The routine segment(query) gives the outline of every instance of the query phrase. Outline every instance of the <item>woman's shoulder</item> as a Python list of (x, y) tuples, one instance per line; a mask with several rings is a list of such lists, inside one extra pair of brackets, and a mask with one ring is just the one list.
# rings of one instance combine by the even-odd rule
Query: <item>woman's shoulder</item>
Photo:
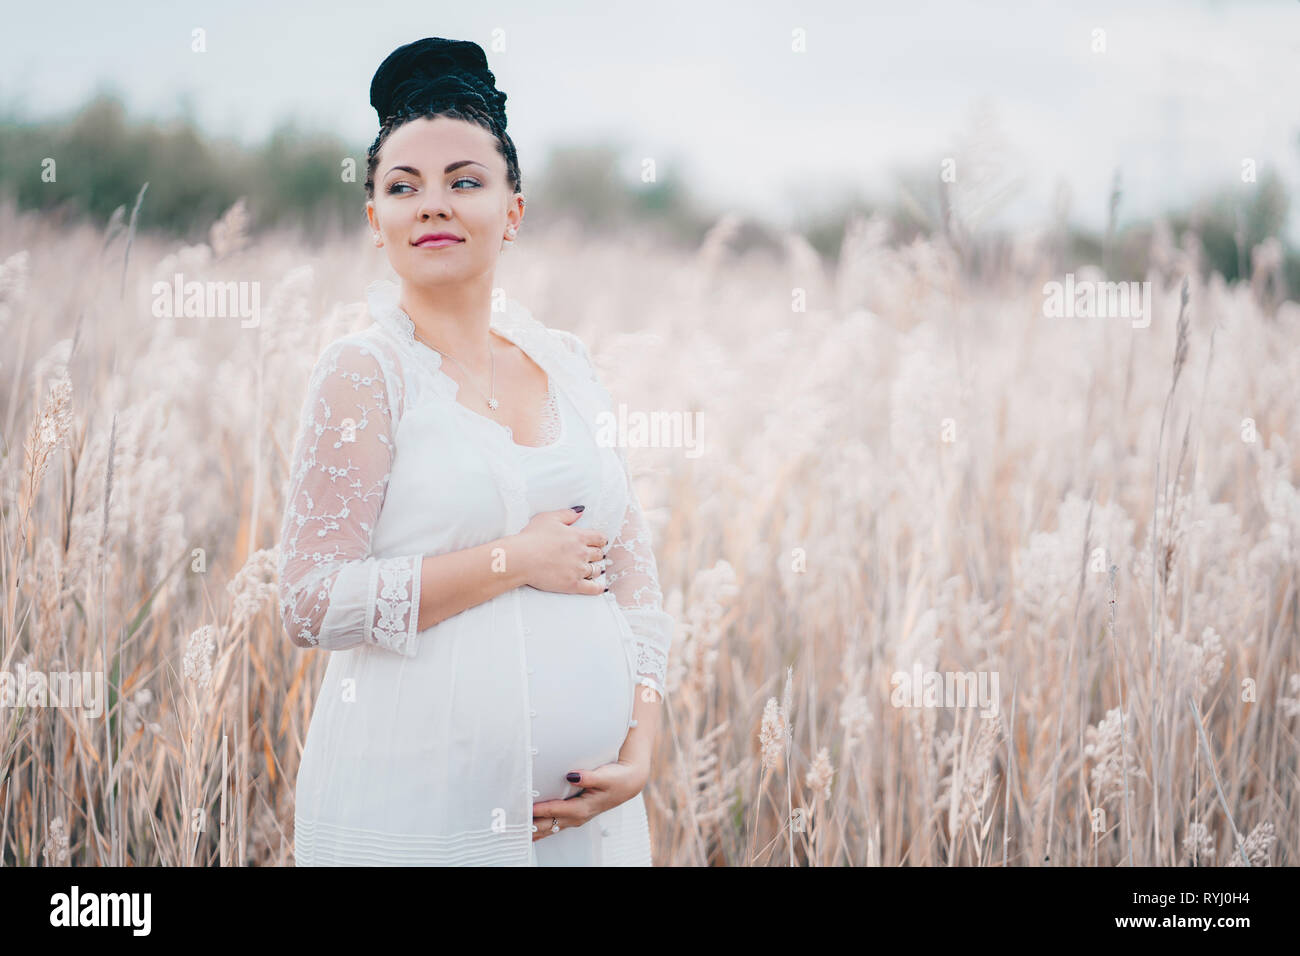
[(397, 351), (388, 340), (372, 326), (367, 328), (342, 334), (329, 341), (320, 351), (311, 374), (310, 389), (314, 391), (322, 389), (327, 381), (341, 376), (355, 387), (373, 384), (381, 384), (388, 393), (392, 409), (404, 408), (405, 379)]
[(556, 327), (552, 327), (546, 326), (546, 330), (572, 352), (581, 354), (586, 352), (586, 346), (576, 334), (568, 330)]
[(581, 360), (582, 365), (594, 375), (594, 366), (588, 348), (579, 336), (572, 332), (561, 328), (544, 327), (549, 334), (569, 353)]
[(522, 336), (536, 347), (548, 351), (558, 352), (562, 362), (572, 374), (593, 379), (597, 378), (591, 356), (585, 344), (578, 335), (565, 329), (550, 326), (532, 314), (531, 310), (514, 298), (507, 300), (506, 317), (499, 322), (500, 326)]
[(362, 368), (377, 369), (381, 374), (400, 376), (400, 366), (397, 351), (386, 337), (379, 333), (375, 325), (363, 329), (344, 333), (327, 342), (319, 354), (316, 364), (318, 369), (322, 366), (346, 367), (352, 371)]

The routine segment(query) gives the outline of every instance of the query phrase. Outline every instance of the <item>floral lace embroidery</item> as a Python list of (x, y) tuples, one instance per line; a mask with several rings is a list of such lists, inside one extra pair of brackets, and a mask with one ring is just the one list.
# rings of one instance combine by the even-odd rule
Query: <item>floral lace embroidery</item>
[(411, 609), (411, 587), (412, 569), (403, 558), (380, 561), (379, 572), (383, 582), (383, 591), (377, 602), (380, 618), (375, 627), (377, 642), (394, 650), (402, 650), (409, 635), (409, 620), (407, 616)]
[(548, 395), (542, 409), (539, 431), (539, 446), (554, 445), (559, 439), (561, 428), (561, 420), (557, 394), (553, 380), (548, 382)]
[(384, 500), (394, 454), (395, 406), (403, 401), (403, 382), (396, 362), (379, 345), (346, 336), (329, 345), (312, 371), (296, 438), (280, 539), (279, 602), (283, 625), (296, 644), (337, 651), (369, 643), (401, 654), (414, 655), (422, 554), (379, 558), (371, 553), (371, 537)]
[[(559, 441), (562, 428), (562, 422), (557, 391), (552, 380), (548, 385), (548, 393), (540, 414), (540, 421), (538, 433), (538, 442), (533, 445), (518, 445), (523, 448), (542, 448), (554, 445)], [(508, 426), (504, 426), (514, 442), (513, 433)]]

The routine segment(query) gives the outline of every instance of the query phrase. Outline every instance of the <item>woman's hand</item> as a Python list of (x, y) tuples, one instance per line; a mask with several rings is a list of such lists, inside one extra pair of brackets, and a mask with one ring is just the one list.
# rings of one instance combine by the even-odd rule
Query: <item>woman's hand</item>
[(552, 827), (557, 820), (561, 829), (583, 825), (599, 814), (632, 799), (643, 789), (649, 775), (649, 764), (642, 761), (627, 761), (620, 759), (589, 771), (573, 772), (569, 777), (577, 775), (578, 779), (571, 782), (584, 788), (582, 792), (571, 798), (537, 802), (533, 804), (534, 841), (552, 835)]
[(525, 583), (540, 590), (563, 593), (600, 594), (607, 590), (604, 572), (607, 540), (599, 531), (569, 527), (580, 517), (580, 511), (572, 509), (537, 513), (522, 531), (513, 536), (513, 560), (521, 562), (525, 572)]

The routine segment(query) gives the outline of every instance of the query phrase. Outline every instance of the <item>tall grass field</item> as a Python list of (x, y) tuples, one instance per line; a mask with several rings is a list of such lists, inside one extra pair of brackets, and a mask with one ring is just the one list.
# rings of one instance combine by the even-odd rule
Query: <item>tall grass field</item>
[[(1064, 273), (1050, 235), (1026, 232), (987, 256), (943, 236), (900, 243), (880, 219), (852, 220), (834, 261), (792, 236), (778, 252), (740, 251), (734, 220), (722, 219), (696, 250), (680, 252), (634, 236), (595, 239), (571, 230), (524, 236), (502, 257), (495, 284), (543, 322), (580, 335), (627, 418), (689, 424), (628, 452), (634, 480), (652, 529), (666, 609), (677, 619), (663, 723), (646, 801), (658, 866), (1277, 866), (1300, 862), (1300, 348), (1300, 305), (1270, 295), (1271, 250), (1254, 249), (1252, 280), (1229, 283), (1205, 269), (1196, 234), (1157, 229), (1147, 254), (1148, 311), (1141, 317), (1054, 313), (1048, 287), (1106, 282), (1093, 266)], [(294, 646), (278, 619), (275, 557), (293, 440), (313, 363), (329, 340), (366, 325), (365, 284), (394, 276), (365, 233), (311, 244), (285, 232), (252, 237), (241, 205), (214, 222), (207, 243), (184, 246), (137, 231), (129, 210), (101, 228), (54, 223), (0, 206), (0, 591), (0, 861), (9, 866), (292, 866), (294, 776), (329, 652)], [(231, 282), (257, 304), (256, 315), (189, 314), (166, 291), (179, 277), (211, 288)], [(70, 703), (68, 674), (85, 679)]]

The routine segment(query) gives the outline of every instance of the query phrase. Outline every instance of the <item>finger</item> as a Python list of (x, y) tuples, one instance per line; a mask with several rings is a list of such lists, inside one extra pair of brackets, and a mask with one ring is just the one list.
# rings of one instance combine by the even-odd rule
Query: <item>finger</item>
[(554, 820), (559, 822), (561, 829), (582, 825), (604, 809), (602, 802), (604, 797), (599, 791), (585, 791), (579, 795), (565, 799), (548, 801), (534, 805), (534, 825), (549, 832)]
[(542, 801), (537, 801), (532, 804), (532, 815), (536, 818), (557, 816), (563, 820), (565, 815), (569, 813), (573, 803), (582, 794), (576, 794), (565, 798), (558, 798)]
[(567, 827), (580, 826), (588, 817), (582, 806), (577, 804), (578, 796), (537, 802), (533, 804), (533, 825), (536, 829), (533, 834), (534, 840), (553, 834), (552, 827), (558, 823), (561, 830)]
[(587, 529), (579, 529), (582, 535), (582, 539), (585, 544), (603, 549), (607, 548), (608, 540), (603, 534), (598, 531)]
[(566, 775), (566, 779), (572, 786), (581, 787), (584, 791), (603, 790), (608, 786), (608, 781), (605, 779), (606, 775), (600, 767), (589, 770), (575, 770)]
[(588, 545), (586, 551), (586, 559), (593, 562), (599, 562), (605, 559), (605, 551), (599, 547), (592, 545)]
[[(556, 825), (557, 819), (549, 815), (545, 817), (534, 817), (533, 822), (535, 829), (532, 834), (534, 841), (553, 835), (560, 831), (551, 829)], [(558, 820), (560, 830), (564, 829), (566, 825), (565, 821)]]
[(563, 800), (556, 800), (534, 805), (533, 823), (540, 828), (549, 831), (554, 821), (558, 820), (562, 828), (566, 826), (576, 826), (585, 821), (584, 812), (584, 804), (579, 803), (582, 794)]
[(599, 595), (605, 593), (608, 589), (607, 577), (602, 573), (593, 579), (581, 578), (577, 583), (577, 590), (573, 593), (592, 595)]

